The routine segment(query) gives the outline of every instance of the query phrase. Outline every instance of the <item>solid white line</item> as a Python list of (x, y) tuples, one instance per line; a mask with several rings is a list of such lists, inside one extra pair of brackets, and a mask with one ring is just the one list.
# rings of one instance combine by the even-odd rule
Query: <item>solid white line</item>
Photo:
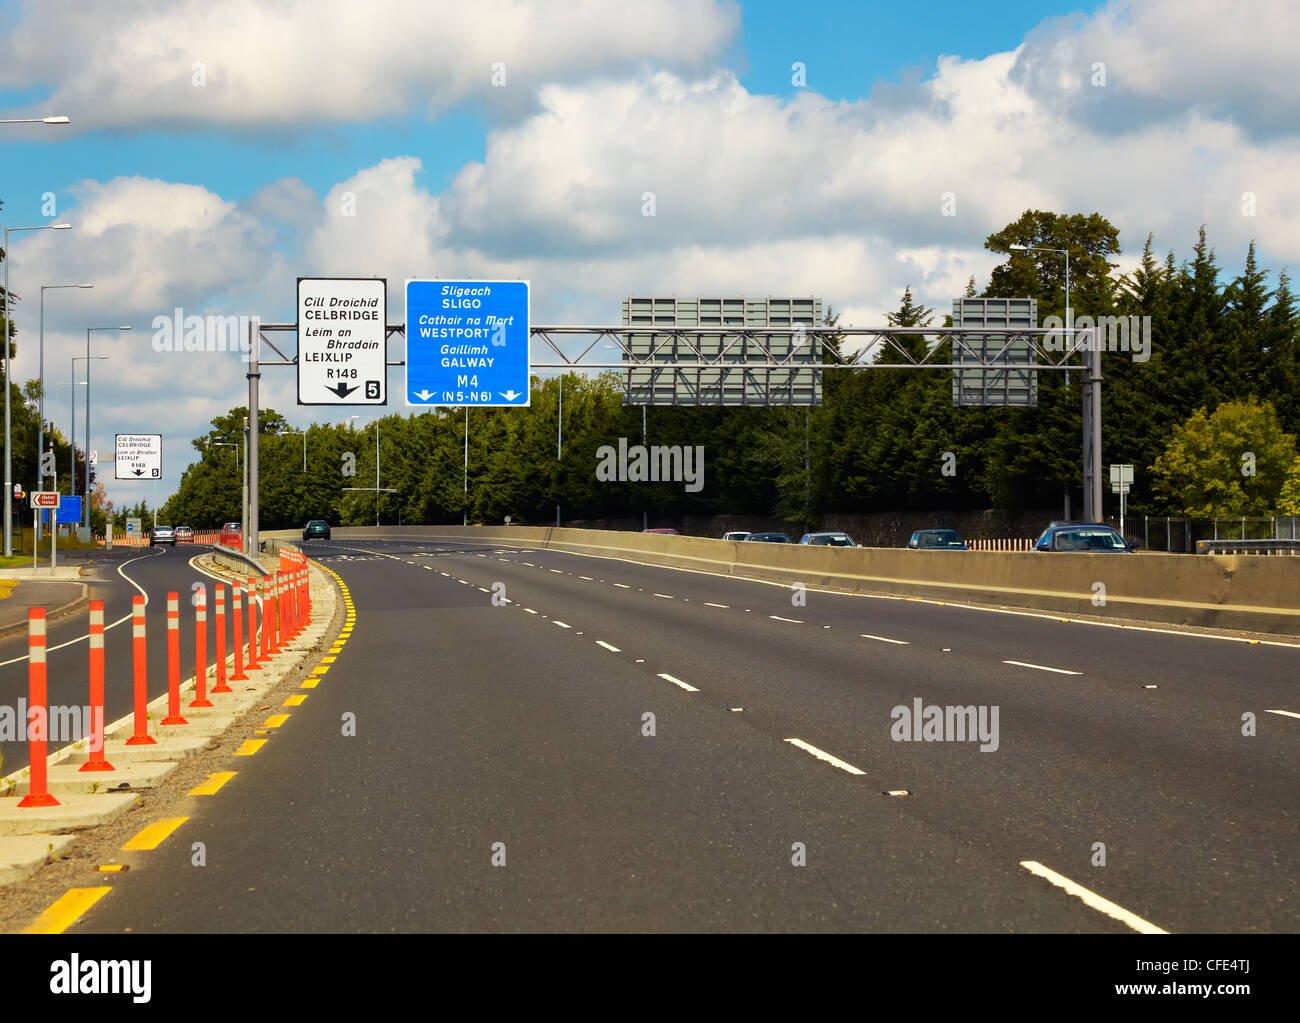
[(689, 692), (698, 692), (698, 689), (679, 679), (667, 673), (659, 673), (658, 677), (666, 680), (680, 687)]
[(616, 583), (612, 584), (620, 588), (629, 589), (631, 588), (628, 584)]
[(789, 619), (774, 615), (767, 616), (771, 619), (790, 623), (803, 624), (804, 622), (800, 620)]
[(816, 757), (833, 765), (851, 774), (864, 776), (865, 772), (798, 738), (787, 738), (785, 741), (805, 750)]
[(1105, 914), (1144, 934), (1165, 934), (1170, 933), (1056, 872), (1036, 861), (1020, 861), (1020, 866), (1080, 899), (1089, 907)]
[(1035, 669), (1044, 671), (1069, 675), (1081, 675), (1081, 672), (1013, 660), (1004, 660), (1003, 663)]
[(621, 652), (620, 649), (604, 641), (596, 641), (596, 644), (612, 652)]
[(1300, 713), (1285, 710), (1275, 709), (1270, 709), (1265, 712), (1297, 718), (1300, 718)]
[(868, 634), (860, 634), (862, 638), (866, 638), (891, 644), (902, 645), (910, 645), (910, 641), (903, 641), (886, 637)]
[(729, 609), (729, 606), (723, 604), (708, 602), (704, 602), (706, 606), (725, 609)]
[(553, 620), (553, 624), (566, 629), (570, 629), (572, 627), (567, 624), (561, 621), (557, 620)]
[(666, 599), (676, 599), (671, 595), (659, 593), (654, 593), (653, 596)]

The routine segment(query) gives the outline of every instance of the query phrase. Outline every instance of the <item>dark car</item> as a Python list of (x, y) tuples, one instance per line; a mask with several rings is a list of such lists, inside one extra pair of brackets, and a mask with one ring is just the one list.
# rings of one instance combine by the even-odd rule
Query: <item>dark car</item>
[(651, 528), (642, 530), (643, 533), (652, 534), (681, 535), (676, 529), (670, 528)]
[(172, 526), (155, 526), (152, 531), (150, 537), (150, 546), (163, 545), (170, 545), (174, 547), (176, 543), (176, 533)]
[(314, 539), (322, 539), (327, 540), (331, 539), (331, 534), (330, 527), (327, 521), (323, 520), (311, 520), (303, 527), (303, 541)]
[(793, 543), (792, 539), (785, 533), (777, 532), (762, 532), (758, 533), (752, 533), (748, 538), (746, 542), (784, 543), (789, 544)]
[(937, 550), (965, 550), (969, 549), (963, 538), (956, 531), (948, 529), (932, 529), (915, 531), (906, 546), (910, 549)]
[(857, 546), (849, 535), (843, 532), (834, 531), (832, 532), (821, 532), (804, 534), (799, 542), (803, 545), (819, 545), (839, 547), (853, 547)]
[(1034, 550), (1044, 552), (1102, 552), (1121, 553), (1134, 551), (1140, 545), (1136, 542), (1127, 542), (1116, 529), (1100, 524), (1070, 523), (1061, 525), (1049, 525), (1035, 544)]

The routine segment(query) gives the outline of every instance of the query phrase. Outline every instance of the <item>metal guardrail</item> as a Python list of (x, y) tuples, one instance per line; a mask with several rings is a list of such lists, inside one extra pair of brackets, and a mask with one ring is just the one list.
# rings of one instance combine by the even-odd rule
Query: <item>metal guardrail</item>
[(1196, 553), (1270, 554), (1300, 555), (1300, 539), (1274, 539), (1240, 540), (1197, 540), (1196, 545)]

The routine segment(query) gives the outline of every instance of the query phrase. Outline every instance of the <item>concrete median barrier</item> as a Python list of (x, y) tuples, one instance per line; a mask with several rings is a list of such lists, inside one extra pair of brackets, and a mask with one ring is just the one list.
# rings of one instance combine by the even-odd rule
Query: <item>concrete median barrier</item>
[[(604, 556), (641, 563), (841, 591), (988, 604), (1092, 616), (1300, 636), (1300, 567), (1294, 559), (1242, 555), (1207, 558), (1173, 554), (1055, 554), (1003, 551), (918, 551), (890, 548), (837, 548), (725, 541), (699, 537), (546, 527), (393, 527), (335, 527), (335, 542), (381, 537), (468, 540)], [(267, 535), (288, 540), (295, 530)]]

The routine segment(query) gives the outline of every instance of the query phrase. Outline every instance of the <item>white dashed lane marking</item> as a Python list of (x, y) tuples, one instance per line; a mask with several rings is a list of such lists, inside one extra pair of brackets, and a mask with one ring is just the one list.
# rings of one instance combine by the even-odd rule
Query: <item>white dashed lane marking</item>
[(1090, 907), (1125, 924), (1134, 930), (1146, 934), (1167, 934), (1168, 932), (1092, 891), (1035, 861), (1027, 860), (1019, 862), (1023, 868), (1078, 898)]
[(553, 620), (553, 624), (559, 627), (570, 630), (571, 626), (561, 621), (557, 620)]
[(866, 638), (891, 644), (902, 645), (910, 645), (910, 641), (905, 641), (869, 634), (860, 634), (862, 638)]
[(1058, 668), (1013, 660), (1004, 660), (1003, 663), (1044, 671), (1068, 675), (1081, 675), (1081, 672), (1066, 669)]
[(723, 604), (708, 602), (704, 602), (706, 606), (725, 609), (729, 609), (729, 606)]
[(838, 768), (854, 775), (865, 775), (862, 770), (798, 738), (787, 738), (785, 741), (812, 754), (819, 759), (829, 763)]
[(803, 621), (799, 620), (790, 619), (775, 615), (767, 616), (771, 619), (788, 623), (803, 624)]
[(1270, 709), (1265, 712), (1300, 719), (1300, 713), (1278, 709)]
[(596, 641), (596, 643), (603, 648), (612, 652), (621, 652), (620, 649), (602, 640)]
[(613, 585), (620, 588), (628, 589), (632, 588), (628, 584), (624, 584), (615, 582)]
[(666, 680), (689, 692), (699, 692), (697, 688), (667, 673), (659, 673), (658, 677)]

